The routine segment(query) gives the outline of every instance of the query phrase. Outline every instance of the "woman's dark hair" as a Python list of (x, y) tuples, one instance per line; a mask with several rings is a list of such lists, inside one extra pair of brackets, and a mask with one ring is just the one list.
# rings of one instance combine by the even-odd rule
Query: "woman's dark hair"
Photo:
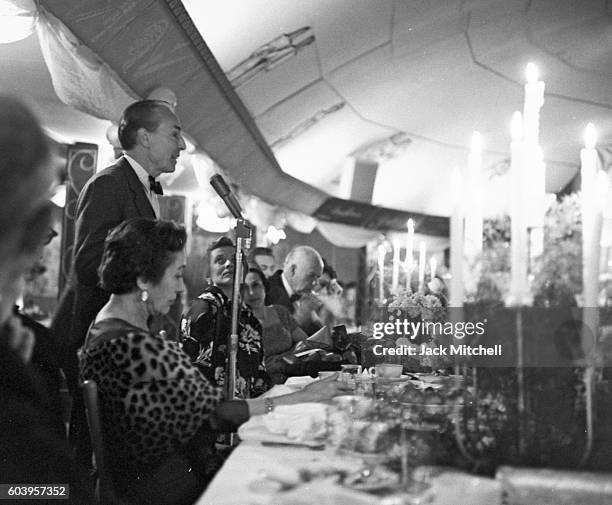
[(158, 100), (142, 100), (129, 105), (124, 112), (118, 127), (118, 137), (123, 149), (127, 150), (131, 149), (136, 145), (137, 133), (140, 128), (143, 128), (150, 132), (155, 132), (159, 126), (162, 120), (169, 112), (168, 103)]
[(173, 259), (173, 254), (179, 252), (184, 248), (186, 241), (186, 231), (183, 227), (171, 221), (156, 220), (141, 218), (135, 218), (125, 221), (110, 231), (105, 241), (104, 251), (99, 271), (102, 288), (114, 294), (123, 294), (133, 291), (137, 286), (137, 280), (140, 276), (145, 280), (155, 284), (159, 282)]
[(253, 273), (259, 276), (262, 283), (266, 292), (266, 294), (269, 289), (269, 283), (267, 279), (263, 273), (259, 268), (253, 267), (249, 267), (247, 271), (247, 273)]

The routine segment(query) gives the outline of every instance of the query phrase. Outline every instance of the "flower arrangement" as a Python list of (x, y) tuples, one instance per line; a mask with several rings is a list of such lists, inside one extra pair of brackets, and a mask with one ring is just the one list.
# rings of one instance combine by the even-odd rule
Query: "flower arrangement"
[(425, 321), (443, 321), (446, 317), (446, 309), (441, 300), (439, 295), (431, 294), (425, 294), (418, 292), (413, 292), (407, 288), (396, 293), (387, 307), (390, 313), (394, 313), (396, 316), (400, 316), (404, 313), (410, 318)]
[(532, 287), (534, 295), (534, 305), (544, 307), (554, 306), (567, 307), (576, 306), (576, 296), (582, 292), (582, 246), (580, 201), (578, 194), (571, 194), (552, 204), (546, 216), (543, 254), (536, 260)]

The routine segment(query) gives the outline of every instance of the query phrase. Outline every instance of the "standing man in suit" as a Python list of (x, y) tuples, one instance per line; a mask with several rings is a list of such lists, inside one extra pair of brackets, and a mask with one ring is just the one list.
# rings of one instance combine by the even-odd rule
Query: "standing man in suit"
[(294, 309), (293, 302), (303, 296), (310, 296), (323, 270), (323, 260), (317, 251), (311, 247), (305, 246), (295, 246), (288, 254), (284, 263), (284, 269), (278, 271), (268, 279), (270, 287), (267, 291), (265, 305), (275, 304), (284, 306), (293, 313)]
[(81, 395), (78, 386), (77, 350), (82, 344), (89, 326), (110, 295), (98, 286), (98, 269), (108, 231), (127, 219), (136, 217), (159, 218), (158, 194), (162, 194), (161, 185), (154, 179), (161, 174), (174, 172), (177, 160), (185, 145), (181, 132), (181, 123), (166, 102), (155, 100), (144, 100), (132, 104), (125, 109), (118, 128), (118, 136), (125, 154), (116, 163), (99, 172), (88, 181), (79, 196), (77, 203), (74, 249), (70, 277), (61, 299), (51, 329), (62, 352), (62, 365), (73, 396), (73, 414), (71, 438), (78, 445), (87, 444), (87, 433)]

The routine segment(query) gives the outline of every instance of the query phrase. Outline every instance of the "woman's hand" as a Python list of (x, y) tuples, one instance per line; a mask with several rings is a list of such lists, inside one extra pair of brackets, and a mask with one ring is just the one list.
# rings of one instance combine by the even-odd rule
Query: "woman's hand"
[(348, 385), (339, 381), (339, 373), (335, 373), (329, 377), (312, 382), (303, 388), (301, 392), (305, 395), (309, 397), (309, 401), (322, 401), (330, 399), (336, 396), (346, 394), (349, 390)]

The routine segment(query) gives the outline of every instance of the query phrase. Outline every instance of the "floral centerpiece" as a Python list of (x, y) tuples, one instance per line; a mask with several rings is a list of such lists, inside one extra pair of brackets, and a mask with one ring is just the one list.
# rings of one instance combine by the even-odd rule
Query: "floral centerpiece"
[[(369, 339), (370, 343), (389, 348), (411, 345), (430, 347), (438, 345), (438, 340), (441, 336), (430, 332), (406, 333), (405, 321), (408, 325), (423, 322), (443, 322), (447, 320), (446, 298), (444, 294), (444, 286), (438, 278), (434, 282), (430, 282), (427, 292), (415, 292), (409, 289), (402, 289), (391, 295), (391, 300), (382, 307), (378, 321), (369, 323), (365, 328), (365, 332), (371, 336)], [(366, 359), (368, 365), (378, 362), (395, 362), (403, 364), (405, 369), (413, 371), (423, 371), (451, 366), (452, 362), (448, 363), (437, 357), (426, 355), (407, 356), (409, 355), (392, 356), (386, 355), (383, 360), (369, 355)], [(394, 324), (395, 331), (382, 333), (376, 331), (376, 324)]]
[(407, 288), (399, 291), (393, 296), (391, 302), (387, 305), (388, 312), (398, 317), (407, 316), (413, 320), (430, 321), (444, 321), (446, 318), (446, 310), (445, 306), (442, 302), (442, 295), (430, 294), (425, 294), (418, 292), (413, 292)]

